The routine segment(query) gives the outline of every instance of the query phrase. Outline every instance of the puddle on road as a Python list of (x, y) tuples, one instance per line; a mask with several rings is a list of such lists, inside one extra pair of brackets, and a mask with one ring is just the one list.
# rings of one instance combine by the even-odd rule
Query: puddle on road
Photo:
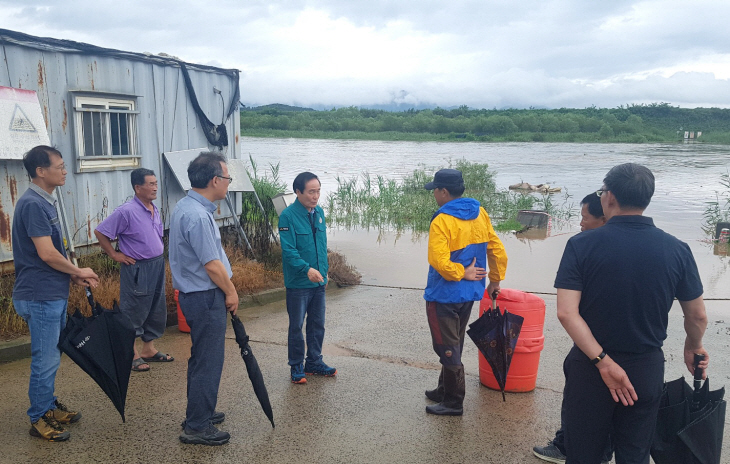
[(324, 355), (333, 356), (354, 357), (385, 362), (398, 365), (434, 370), (440, 370), (442, 366), (438, 363), (433, 363), (406, 361), (400, 358), (377, 355), (370, 354), (345, 347), (341, 345), (325, 344), (322, 351)]

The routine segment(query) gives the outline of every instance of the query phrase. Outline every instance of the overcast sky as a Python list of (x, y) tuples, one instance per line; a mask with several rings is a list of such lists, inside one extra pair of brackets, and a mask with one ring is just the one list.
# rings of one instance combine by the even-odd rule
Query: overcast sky
[(392, 104), (453, 106), (466, 105), (472, 108), (582, 107), (615, 107), (622, 104), (664, 102), (683, 107), (730, 107), (730, 1), (618, 0), (287, 0), (151, 0), (46, 0), (0, 0), (0, 28), (136, 52), (168, 53), (187, 61), (241, 70), (241, 99), (247, 106), (274, 103), (316, 107), (367, 106)]

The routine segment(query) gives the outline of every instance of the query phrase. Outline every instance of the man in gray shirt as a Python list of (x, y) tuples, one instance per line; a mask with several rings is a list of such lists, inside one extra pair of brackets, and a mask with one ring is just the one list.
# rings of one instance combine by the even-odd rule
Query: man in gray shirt
[(60, 152), (51, 146), (36, 146), (24, 155), (23, 163), (31, 179), (30, 187), (16, 203), (12, 227), (12, 245), (16, 277), (12, 297), (15, 310), (28, 324), (31, 337), (31, 360), (28, 392), (30, 401), (28, 412), (31, 422), (30, 435), (55, 442), (68, 440), (70, 433), (61, 425), (76, 422), (82, 417), (80, 413), (67, 409), (54, 395), (56, 373), (60, 365), (61, 353), (57, 346), (61, 332), (66, 324), (70, 280), (78, 285), (97, 287), (98, 275), (91, 268), (79, 268), (67, 258), (55, 200), (53, 193), (55, 188), (64, 185), (67, 174), (66, 166)]
[(191, 356), (188, 362), (186, 416), (180, 441), (189, 444), (222, 445), (229, 441), (231, 435), (218, 429), (213, 425), (224, 421), (224, 414), (215, 411), (224, 358), (226, 311), (231, 311), (235, 316), (239, 303), (238, 293), (230, 279), (232, 273), (229, 261), (222, 247), (220, 233), (213, 216), (216, 206), (213, 202), (224, 199), (232, 179), (229, 174), (225, 157), (215, 152), (203, 152), (189, 164), (187, 172), (192, 187), (187, 196), (178, 202), (172, 214), (169, 237), (169, 258), (174, 288), (179, 289), (179, 304), (191, 331)]

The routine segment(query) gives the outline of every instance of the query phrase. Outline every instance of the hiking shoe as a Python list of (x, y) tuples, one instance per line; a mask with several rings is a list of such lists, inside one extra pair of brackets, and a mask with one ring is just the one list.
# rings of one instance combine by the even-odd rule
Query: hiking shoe
[(50, 410), (54, 419), (58, 422), (62, 424), (74, 423), (78, 421), (82, 416), (80, 412), (72, 411), (68, 409), (65, 405), (57, 400), (55, 400), (55, 404), (56, 408)]
[[(221, 423), (224, 422), (225, 418), (225, 413), (216, 411), (211, 417), (210, 420), (211, 424), (216, 425)], [(186, 420), (183, 420), (181, 424), (181, 427), (183, 430), (186, 426)]]
[(297, 384), (306, 384), (307, 382), (302, 364), (299, 364), (291, 366), (291, 379), (292, 383)]
[(52, 410), (48, 410), (38, 421), (31, 423), (31, 427), (28, 433), (32, 436), (42, 438), (52, 442), (65, 441), (70, 438), (70, 433), (63, 428), (56, 419), (54, 419)]
[(334, 368), (327, 365), (323, 362), (315, 364), (309, 364), (305, 365), (305, 370), (306, 374), (311, 375), (320, 375), (328, 377), (334, 377), (337, 373), (337, 369)]
[(211, 425), (206, 430), (200, 431), (194, 431), (186, 427), (183, 432), (179, 437), (179, 439), (182, 443), (189, 444), (198, 444), (210, 446), (216, 446), (228, 443), (230, 439), (230, 433), (218, 430), (215, 426)]
[(542, 447), (538, 446), (533, 447), (533, 452), (535, 456), (545, 461), (561, 464), (565, 463), (566, 457), (555, 444), (550, 440), (547, 445)]

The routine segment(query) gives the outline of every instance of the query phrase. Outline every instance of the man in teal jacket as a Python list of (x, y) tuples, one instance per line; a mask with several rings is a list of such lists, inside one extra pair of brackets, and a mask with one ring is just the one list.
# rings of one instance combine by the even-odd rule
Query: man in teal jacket
[[(325, 291), (329, 266), (327, 253), (326, 223), (322, 208), (317, 204), (320, 196), (321, 183), (316, 175), (310, 172), (302, 172), (295, 179), (292, 187), (298, 199), (281, 213), (279, 220), (279, 232), (282, 250), (282, 260), (286, 291), (286, 301), (289, 318), (288, 345), (288, 355), (292, 382), (296, 384), (306, 384), (306, 373), (331, 377), (337, 374), (337, 370), (323, 363), (321, 352), (325, 330)], [(307, 319), (306, 330), (306, 365), (305, 360), (305, 342), (302, 332), (305, 315)]]

